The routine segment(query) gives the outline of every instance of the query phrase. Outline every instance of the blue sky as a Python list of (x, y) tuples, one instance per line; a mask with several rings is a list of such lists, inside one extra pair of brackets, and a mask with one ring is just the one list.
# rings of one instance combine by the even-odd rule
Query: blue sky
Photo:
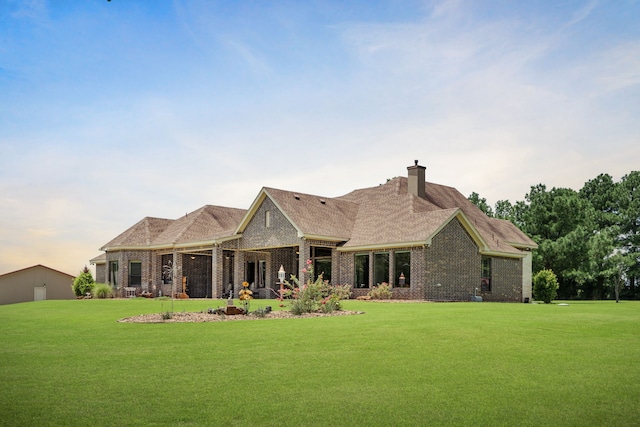
[(585, 181), (607, 172), (617, 180), (640, 166), (640, 2), (631, 0), (605, 1), (330, 1), (234, 2), (201, 0), (149, 1), (121, 0), (0, 0), (0, 274), (40, 263), (75, 275), (108, 241), (147, 215), (173, 219), (207, 204), (248, 208), (263, 185), (327, 196), (338, 196), (357, 188), (375, 186), (405, 172), (416, 158), (427, 168), (427, 180), (455, 187), (467, 196), (474, 190), (493, 204), (499, 199), (522, 200), (533, 184), (579, 189)]

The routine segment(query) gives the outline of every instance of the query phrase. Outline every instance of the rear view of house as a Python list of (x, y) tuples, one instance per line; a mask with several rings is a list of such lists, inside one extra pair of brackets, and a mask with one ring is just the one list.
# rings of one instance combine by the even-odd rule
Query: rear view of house
[(316, 272), (334, 284), (351, 284), (356, 296), (366, 294), (372, 286), (386, 282), (393, 287), (394, 298), (458, 301), (468, 301), (477, 295), (488, 301), (525, 301), (531, 299), (531, 252), (538, 246), (510, 222), (488, 217), (454, 188), (425, 181), (426, 168), (416, 163), (407, 168), (407, 176), (395, 178), (382, 185), (355, 190), (345, 195), (334, 198), (263, 187), (247, 210), (207, 205), (179, 219), (144, 218), (102, 247), (104, 254), (96, 259), (98, 281), (110, 282), (120, 288), (130, 287), (160, 295), (183, 291), (191, 297), (217, 297), (232, 292), (236, 295), (243, 281), (248, 281), (255, 295), (265, 298), (274, 296), (278, 283), (278, 270), (282, 266), (287, 273), (306, 279), (304, 268), (308, 259), (312, 261)]

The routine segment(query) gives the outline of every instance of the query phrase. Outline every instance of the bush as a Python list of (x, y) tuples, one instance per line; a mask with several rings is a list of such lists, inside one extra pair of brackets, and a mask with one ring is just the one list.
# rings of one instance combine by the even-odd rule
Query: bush
[(111, 286), (106, 284), (100, 283), (95, 283), (92, 290), (92, 294), (94, 298), (104, 299), (113, 297), (113, 290)]
[(350, 298), (352, 294), (351, 289), (351, 285), (347, 284), (343, 285), (336, 285), (331, 287), (331, 295), (335, 295), (340, 300), (346, 300)]
[(533, 290), (534, 298), (548, 304), (557, 297), (557, 291), (559, 287), (558, 281), (556, 276), (552, 270), (545, 269), (538, 272), (533, 278)]
[(350, 285), (334, 286), (330, 286), (328, 282), (324, 280), (322, 274), (314, 280), (312, 260), (307, 260), (307, 267), (302, 271), (309, 274), (310, 277), (307, 283), (301, 286), (298, 279), (292, 274), (291, 279), (295, 284), (286, 283), (290, 290), (286, 293), (293, 298), (291, 305), (291, 311), (293, 315), (298, 315), (320, 311), (327, 313), (341, 309), (340, 300), (349, 298), (351, 294)]
[(91, 293), (94, 286), (95, 282), (91, 273), (89, 269), (85, 266), (83, 270), (80, 275), (75, 278), (73, 282), (72, 287), (74, 294), (78, 297), (86, 296), (88, 292)]
[(384, 282), (381, 285), (375, 286), (369, 291), (367, 295), (372, 299), (376, 299), (380, 300), (387, 299), (391, 299), (392, 295), (392, 288), (388, 283)]

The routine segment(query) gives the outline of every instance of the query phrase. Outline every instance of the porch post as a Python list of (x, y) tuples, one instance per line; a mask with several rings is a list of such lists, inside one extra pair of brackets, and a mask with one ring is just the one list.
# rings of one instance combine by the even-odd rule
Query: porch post
[(308, 274), (303, 273), (303, 269), (307, 267), (306, 262), (311, 256), (310, 245), (306, 239), (302, 238), (301, 243), (299, 247), (299, 261), (297, 277), (299, 278), (300, 286), (307, 282)]
[(182, 284), (181, 272), (182, 270), (181, 261), (181, 257), (178, 256), (178, 252), (174, 250), (172, 254), (173, 260), (173, 273), (171, 291), (171, 295), (172, 299), (175, 298), (176, 291), (176, 287), (178, 283)]
[(212, 299), (215, 299), (219, 297), (218, 292), (218, 273), (219, 265), (218, 261), (220, 249), (218, 245), (214, 244), (212, 248), (212, 260), (211, 283), (209, 284), (211, 287), (211, 291)]

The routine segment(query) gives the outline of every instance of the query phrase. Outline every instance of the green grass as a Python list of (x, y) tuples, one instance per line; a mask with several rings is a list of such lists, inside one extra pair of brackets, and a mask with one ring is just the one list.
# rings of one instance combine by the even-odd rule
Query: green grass
[[(569, 306), (533, 304), (465, 303), (413, 303), (399, 304), (347, 301), (344, 308), (365, 311), (365, 315), (304, 319), (281, 319), (238, 322), (140, 324), (116, 323), (120, 317), (171, 310), (171, 301), (137, 299), (115, 300), (47, 301), (0, 306), (0, 425), (234, 425), (238, 426), (327, 425), (506, 425), (571, 425), (637, 425), (640, 417), (640, 302), (570, 302)], [(198, 311), (223, 304), (217, 301), (176, 301), (174, 311)], [(254, 300), (252, 309), (272, 303)]]

